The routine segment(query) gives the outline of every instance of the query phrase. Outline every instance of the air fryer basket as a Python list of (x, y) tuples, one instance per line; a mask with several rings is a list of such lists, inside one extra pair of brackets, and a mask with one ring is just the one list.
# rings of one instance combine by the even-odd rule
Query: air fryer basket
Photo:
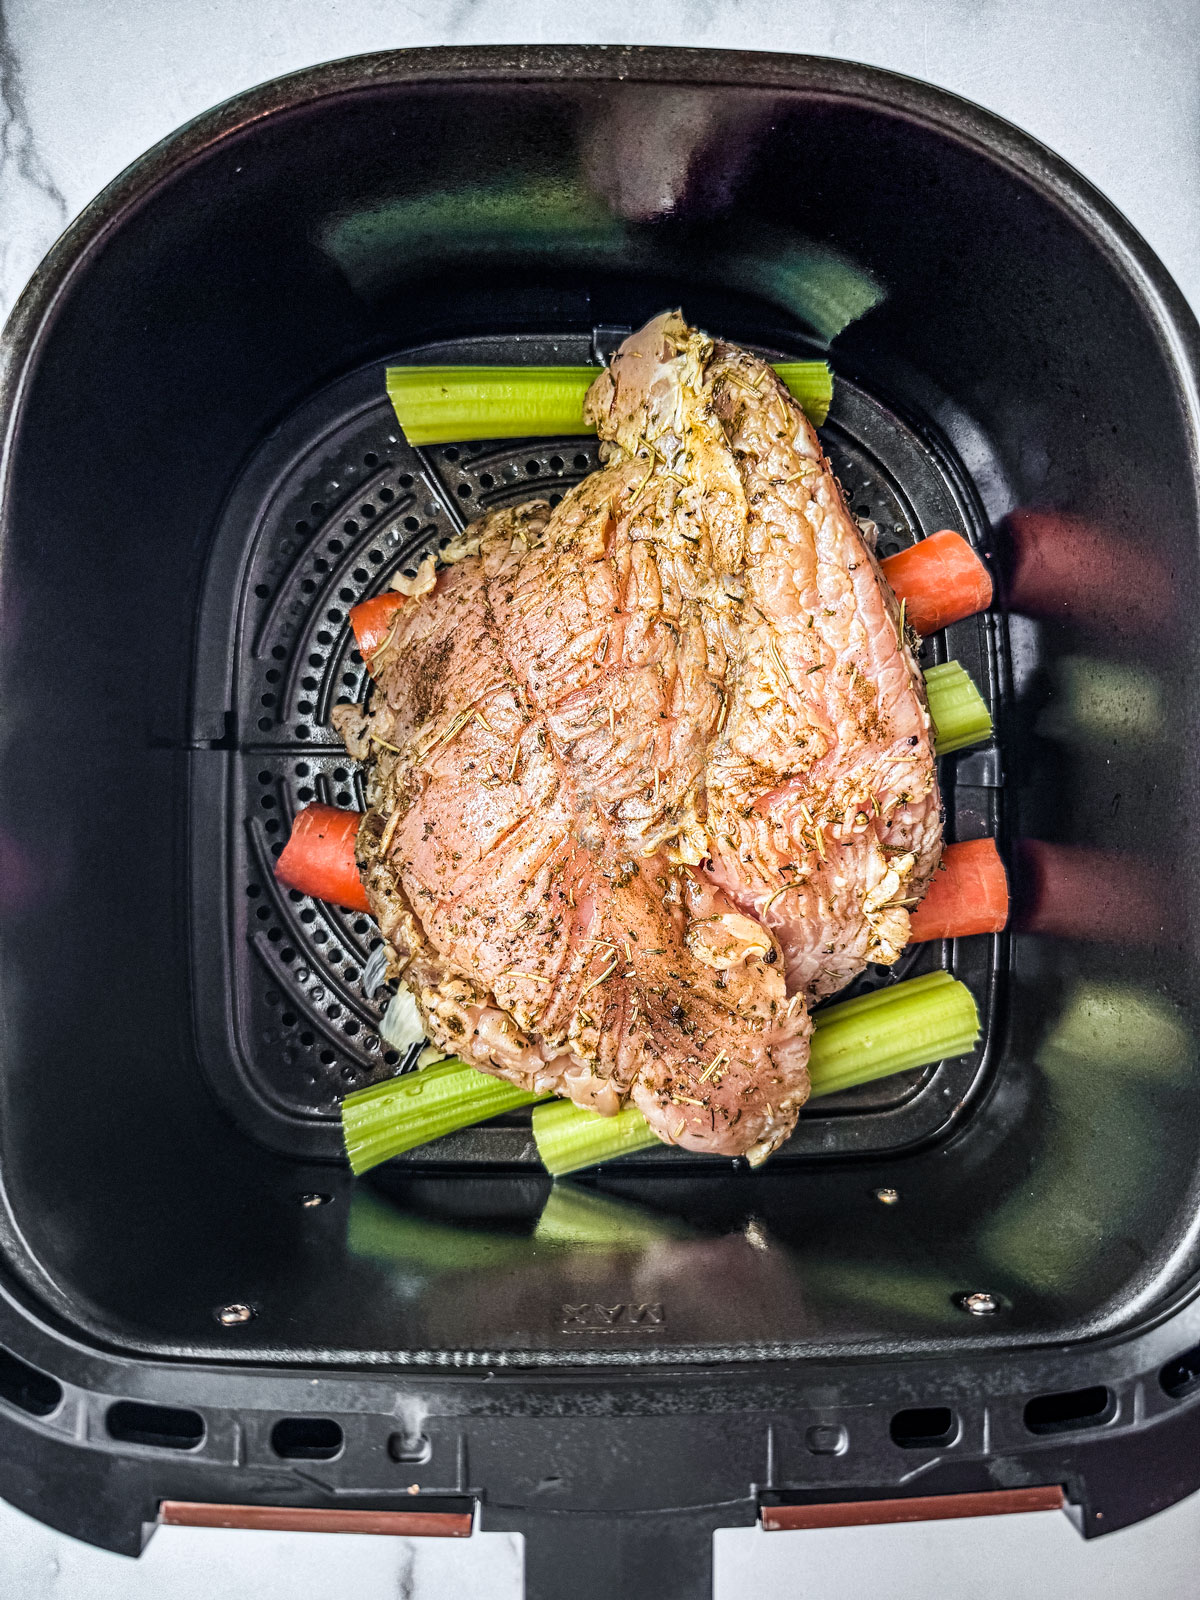
[[(540, 494), (554, 499), (598, 464), (594, 439), (522, 440), (414, 451), (399, 433), (375, 363), (315, 396), (259, 448), (230, 497), (216, 536), (200, 621), (201, 665), (196, 684), (195, 727), (219, 728), (230, 705), (238, 735), (229, 772), (202, 763), (193, 810), (194, 861), (192, 912), (199, 1041), (208, 1075), (235, 1120), (286, 1154), (335, 1157), (341, 1151), (336, 1109), (341, 1094), (398, 1069), (400, 1059), (382, 1045), (375, 1027), (388, 994), (364, 991), (364, 967), (379, 938), (370, 919), (324, 906), (276, 884), (271, 870), (295, 811), (315, 798), (340, 806), (362, 805), (361, 783), (328, 719), (332, 705), (363, 698), (366, 674), (346, 621), (347, 610), (489, 508)], [(883, 554), (950, 523), (982, 536), (973, 496), (895, 414), (843, 379), (823, 439), (856, 512), (875, 521)], [(990, 1025), (973, 1057), (878, 1083), (826, 1103), (806, 1116), (784, 1156), (894, 1150), (943, 1131), (972, 1094), (986, 1051)], [(454, 341), (403, 352), (406, 358), (470, 364), (592, 359), (594, 339), (568, 332), (551, 341), (528, 334)], [(520, 1163), (539, 1171), (526, 1112), (409, 1153), (405, 1164)], [(851, 992), (901, 979), (949, 960), (974, 987), (989, 1026), (998, 941), (976, 939), (952, 953), (914, 945), (892, 969), (874, 968)], [(975, 755), (948, 797), (958, 837), (997, 831), (995, 757)], [(994, 639), (987, 620), (973, 618), (924, 648), (930, 665), (945, 644), (995, 699)], [(711, 1162), (674, 1153), (661, 1169), (711, 1171)], [(233, 909), (223, 943), (205, 939), (203, 929), (220, 924), (225, 892)], [(227, 840), (229, 883), (211, 872)]]
[[(0, 627), (0, 1095), (0, 1493), (79, 1536), (135, 1552), (163, 1500), (480, 1514), (486, 1526), (526, 1530), (530, 1595), (629, 1590), (632, 1570), (664, 1596), (702, 1594), (711, 1529), (807, 1502), (1059, 1485), (1090, 1535), (1138, 1518), (1193, 1488), (1200, 1364), (1197, 1270), (1192, 787), (1196, 676), (1185, 618), (1197, 593), (1196, 326), (1157, 262), (1087, 184), (1022, 135), (944, 93), (843, 63), (694, 51), (498, 50), (409, 52), (336, 63), (254, 91), (180, 131), (107, 190), (50, 254), (5, 331)], [(412, 450), (398, 433), (381, 390), (385, 361), (588, 361), (665, 305), (775, 356), (829, 351), (838, 383), (824, 442), (856, 511), (877, 521), (884, 550), (950, 525), (968, 534), (997, 571), (1000, 606), (926, 643), (927, 659), (961, 659), (992, 702), (997, 743), (942, 763), (951, 837), (996, 836), (1009, 862), (1018, 908), (1012, 933), (915, 949), (863, 987), (948, 964), (976, 993), (985, 1027), (975, 1054), (815, 1106), (767, 1169), (653, 1151), (552, 1191), (520, 1114), (443, 1141), (352, 1185), (338, 1157), (337, 1097), (398, 1067), (374, 1032), (384, 997), (363, 987), (373, 924), (279, 889), (270, 870), (294, 810), (311, 798), (355, 805), (361, 780), (327, 725), (330, 706), (361, 692), (347, 609), (488, 506), (561, 491), (594, 464), (592, 441), (543, 440)]]

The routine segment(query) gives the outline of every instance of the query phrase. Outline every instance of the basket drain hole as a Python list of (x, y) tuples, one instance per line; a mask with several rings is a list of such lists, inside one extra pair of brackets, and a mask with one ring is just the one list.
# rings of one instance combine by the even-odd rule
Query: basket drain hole
[(1028, 1402), (1024, 1410), (1025, 1427), (1033, 1434), (1047, 1434), (1098, 1426), (1110, 1421), (1116, 1412), (1115, 1396), (1107, 1386), (1098, 1385), (1077, 1390), (1052, 1393), (1036, 1397)]
[(331, 1460), (339, 1454), (344, 1444), (343, 1428), (331, 1418), (282, 1418), (274, 1425), (271, 1435), (271, 1446), (276, 1455), (284, 1459), (317, 1460)]
[(64, 1392), (62, 1387), (55, 1379), (33, 1367), (6, 1350), (0, 1347), (0, 1397), (32, 1415), (43, 1417), (53, 1412), (62, 1401)]
[(109, 1408), (106, 1417), (106, 1425), (109, 1435), (116, 1440), (166, 1449), (185, 1450), (195, 1449), (204, 1439), (204, 1421), (196, 1411), (151, 1405), (130, 1401), (119, 1401)]
[(904, 1409), (891, 1418), (890, 1432), (893, 1442), (903, 1448), (932, 1448), (948, 1445), (955, 1439), (959, 1431), (958, 1419), (950, 1408), (944, 1407)]

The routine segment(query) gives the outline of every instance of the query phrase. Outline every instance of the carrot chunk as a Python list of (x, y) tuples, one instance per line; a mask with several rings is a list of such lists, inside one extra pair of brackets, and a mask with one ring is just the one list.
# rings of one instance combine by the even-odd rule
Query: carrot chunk
[(882, 572), (898, 598), (904, 601), (906, 619), (918, 633), (929, 634), (987, 608), (993, 598), (992, 578), (978, 555), (961, 535), (951, 530), (942, 530), (881, 561)]
[(1009, 894), (1005, 870), (993, 839), (980, 839), (948, 845), (944, 849), (941, 863), (923, 900), (910, 914), (910, 938), (915, 942), (1001, 931), (1007, 923), (1009, 912)]
[(355, 858), (355, 841), (363, 814), (319, 804), (310, 804), (296, 815), (289, 840), (275, 865), (275, 875), (280, 882), (311, 896), (351, 910), (368, 911), (369, 907)]
[(398, 611), (405, 603), (405, 596), (395, 592), (387, 592), (370, 598), (355, 605), (348, 614), (357, 645), (369, 669), (372, 657), (387, 640), (393, 628)]

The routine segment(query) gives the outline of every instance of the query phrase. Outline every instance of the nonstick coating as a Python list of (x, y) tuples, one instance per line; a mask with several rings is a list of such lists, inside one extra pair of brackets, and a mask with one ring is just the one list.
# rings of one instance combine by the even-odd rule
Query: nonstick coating
[[(1135, 928), (1115, 902), (1100, 929), (962, 942), (955, 953), (990, 1015), (985, 1053), (874, 1109), (813, 1114), (787, 1157), (754, 1179), (721, 1163), (651, 1160), (605, 1178), (670, 1211), (675, 1187), (700, 1185), (718, 1238), (766, 1211), (785, 1217), (773, 1266), (803, 1298), (699, 1296), (679, 1327), (689, 1348), (970, 1338), (953, 1298), (962, 1283), (987, 1282), (1010, 1306), (989, 1336), (1063, 1338), (1119, 1321), (1186, 1267), (1199, 1122), (1184, 1086), (1192, 1057), (1191, 639), (1182, 623), (1196, 578), (1195, 495), (1181, 350), (1133, 267), (1057, 196), (919, 96), (853, 73), (777, 89), (596, 80), (568, 74), (406, 77), (369, 63), (345, 92), (292, 92), (287, 106), (209, 138), (185, 133), (136, 203), (111, 193), (41, 322), (19, 311), (8, 348), (24, 362), (6, 462), (2, 695), (10, 728), (0, 799), (19, 874), (6, 916), (3, 1174), (31, 1282), (48, 1273), (63, 1311), (139, 1344), (220, 1343), (208, 1310), (231, 1282), (263, 1302), (256, 1333), (309, 1349), (438, 1346), (577, 1350), (597, 1341), (562, 1331), (555, 1292), (518, 1311), (476, 1277), (458, 1318), (404, 1310), (345, 1239), (312, 1255), (304, 1215), (278, 1230), (265, 1191), (343, 1185), (331, 1112), (336, 1091), (372, 1073), (371, 1006), (355, 987), (371, 933), (274, 894), (267, 868), (300, 791), (355, 793), (325, 719), (330, 699), (353, 692), (346, 608), (388, 566), (483, 503), (473, 456), (409, 455), (386, 417), (381, 368), (396, 351), (533, 349), (585, 359), (596, 340), (673, 302), (721, 333), (792, 354), (822, 348), (839, 317), (857, 313), (829, 347), (840, 381), (829, 445), (894, 531), (959, 524), (1010, 567), (1021, 517), (1058, 518), (1015, 577), (1025, 614), (964, 625), (952, 643), (995, 698), (1002, 759), (969, 754), (947, 765), (955, 828), (1008, 833), (1019, 894), (1027, 839), (1081, 852), (1082, 872), (1141, 885)], [(452, 1191), (462, 1164), (526, 1168), (488, 1185), (531, 1182), (526, 1135), (500, 1127), (405, 1164)], [(1114, 1010), (1119, 1036), (1154, 1018), (1148, 1059), (1066, 1073), (1045, 1063)], [(903, 1229), (843, 1197), (873, 1193), (873, 1169), (828, 1163), (900, 1148)], [(663, 100), (697, 135), (669, 172), (628, 130), (664, 120)], [(825, 1311), (812, 1274), (847, 1258), (870, 1284)], [(550, 480), (554, 445), (494, 459), (527, 483)], [(301, 1181), (288, 1162), (334, 1161)], [(900, 1261), (925, 1287), (896, 1290)], [(664, 57), (694, 75), (706, 57)]]

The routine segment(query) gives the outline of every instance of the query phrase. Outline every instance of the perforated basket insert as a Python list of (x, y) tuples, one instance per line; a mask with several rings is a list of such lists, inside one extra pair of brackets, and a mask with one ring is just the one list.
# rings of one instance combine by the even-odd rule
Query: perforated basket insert
[[(382, 362), (319, 395), (258, 451), (232, 495), (220, 528), (205, 593), (198, 699), (201, 708), (218, 704), (222, 666), (211, 641), (227, 639), (225, 694), (232, 709), (232, 735), (222, 739), (224, 807), (195, 806), (193, 881), (197, 917), (208, 919), (216, 891), (210, 866), (224, 848), (228, 913), (220, 960), (197, 928), (197, 999), (206, 1069), (233, 1115), (278, 1148), (305, 1156), (338, 1154), (337, 1107), (342, 1095), (405, 1066), (376, 1032), (389, 992), (366, 993), (363, 969), (380, 940), (372, 920), (282, 888), (272, 874), (295, 812), (311, 801), (362, 808), (362, 777), (328, 722), (332, 706), (362, 699), (367, 675), (347, 622), (350, 607), (449, 542), (456, 531), (490, 508), (541, 496), (553, 503), (598, 464), (595, 439), (499, 441), (414, 449), (403, 440), (384, 393)], [(947, 524), (975, 531), (971, 504), (950, 473), (894, 414), (843, 380), (822, 438), (855, 515), (875, 522), (883, 556)], [(982, 1066), (987, 1028), (975, 1055), (835, 1096), (809, 1112), (779, 1160), (816, 1152), (888, 1150), (928, 1136), (946, 1121), (946, 1104), (963, 1102)], [(411, 1153), (412, 1162), (535, 1162), (525, 1111)], [(869, 968), (848, 991), (852, 994), (949, 963), (971, 984), (987, 1019), (995, 962), (973, 951), (912, 946), (893, 968)], [(952, 647), (991, 698), (995, 681), (990, 630), (974, 618), (956, 629)], [(492, 339), (426, 349), (417, 359), (464, 362), (505, 359)], [(994, 790), (980, 818), (978, 791), (972, 791), (963, 836), (998, 828)], [(951, 838), (955, 831), (955, 784), (945, 772)], [(941, 642), (928, 641), (925, 664), (944, 656)], [(224, 813), (219, 840), (207, 812)], [(573, 359), (556, 340), (557, 360)]]

